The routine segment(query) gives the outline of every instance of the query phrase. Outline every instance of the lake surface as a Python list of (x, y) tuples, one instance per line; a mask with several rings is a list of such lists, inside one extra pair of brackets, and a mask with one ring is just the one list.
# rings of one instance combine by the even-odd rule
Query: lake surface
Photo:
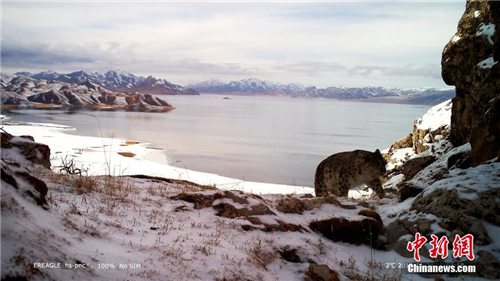
[(124, 138), (151, 143), (151, 146), (166, 149), (154, 155), (154, 159), (184, 168), (252, 181), (307, 186), (312, 186), (316, 167), (323, 159), (334, 153), (356, 149), (373, 150), (387, 148), (395, 141), (407, 135), (413, 128), (413, 121), (425, 113), (430, 106), (353, 102), (319, 99), (301, 99), (274, 97), (231, 96), (231, 100), (226, 100), (220, 95), (203, 95), (199, 96), (161, 96), (177, 108), (169, 113), (61, 111), (19, 110), (14, 113), (1, 112), (14, 120), (20, 121), (61, 124), (74, 127), (78, 130), (72, 133), (81, 135), (100, 136), (99, 126), (95, 118), (85, 113), (98, 117), (104, 137)]

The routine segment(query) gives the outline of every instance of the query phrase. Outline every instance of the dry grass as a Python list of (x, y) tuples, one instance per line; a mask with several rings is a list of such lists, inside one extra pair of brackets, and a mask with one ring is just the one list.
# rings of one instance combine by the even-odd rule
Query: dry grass
[(246, 249), (247, 255), (248, 253), (247, 261), (267, 271), (268, 271), (268, 269), (267, 265), (275, 260), (276, 256), (276, 253), (270, 251), (263, 246), (262, 241), (263, 240), (257, 239), (253, 241), (252, 241), (250, 247)]
[(99, 180), (98, 177), (93, 176), (71, 175), (70, 174), (69, 181), (70, 185), (72, 185), (75, 189), (78, 194), (82, 194), (89, 193), (95, 191), (99, 184)]

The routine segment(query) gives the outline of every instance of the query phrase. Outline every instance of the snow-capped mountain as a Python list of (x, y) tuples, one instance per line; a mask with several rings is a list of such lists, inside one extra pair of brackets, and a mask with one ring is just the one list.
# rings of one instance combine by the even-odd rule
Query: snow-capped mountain
[(217, 79), (211, 79), (203, 82), (188, 86), (200, 92), (209, 93), (214, 93), (255, 94), (280, 95), (290, 93), (304, 89), (304, 87), (299, 84), (278, 84), (253, 78), (245, 79), (238, 81), (232, 81), (228, 83), (224, 83)]
[(19, 72), (15, 75), (27, 76), (36, 79), (41, 79), (49, 81), (53, 81), (54, 80), (69, 83), (82, 83), (88, 81), (109, 90), (118, 92), (131, 93), (139, 92), (145, 94), (185, 95), (198, 95), (199, 93), (192, 89), (182, 87), (182, 86), (170, 83), (169, 81), (151, 76), (145, 77), (132, 74), (124, 71), (112, 70), (102, 73), (82, 70), (63, 75), (53, 71), (48, 71), (35, 74), (32, 74), (28, 72)]
[(438, 89), (432, 88), (412, 89), (408, 89), (377, 87), (329, 87), (325, 88), (309, 87), (294, 83), (290, 84), (278, 84), (253, 78), (236, 81), (232, 81), (228, 83), (224, 83), (217, 79), (212, 79), (196, 84), (188, 86), (202, 93), (213, 93), (241, 95), (270, 95), (296, 97), (315, 98), (323, 98), (347, 100), (360, 100), (401, 103), (422, 104), (437, 104), (443, 101), (454, 97), (455, 93), (454, 89)]
[(21, 75), (11, 76), (2, 74), (1, 80), (2, 86), (0, 93), (0, 99), (2, 108), (10, 109), (15, 108), (29, 108), (38, 109), (59, 108), (80, 109), (103, 110), (149, 111), (164, 112), (174, 108), (165, 101), (157, 97), (147, 94), (138, 93), (128, 94), (119, 93), (104, 89), (105, 88), (87, 80), (80, 83), (69, 83), (53, 80), (37, 79)]

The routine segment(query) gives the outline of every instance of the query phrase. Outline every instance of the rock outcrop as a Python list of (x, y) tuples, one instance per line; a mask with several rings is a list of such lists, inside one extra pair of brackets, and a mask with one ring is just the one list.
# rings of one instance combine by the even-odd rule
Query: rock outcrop
[[(1, 141), (1, 146), (2, 150), (8, 150), (14, 148), (29, 162), (35, 164), (40, 164), (50, 170), (51, 165), (50, 160), (50, 149), (47, 145), (38, 143), (35, 142), (33, 137), (29, 136), (15, 136), (8, 134), (10, 133), (2, 132), (0, 133)], [(2, 159), (5, 161), (9, 161), (9, 156), (4, 157), (4, 153), (2, 153)], [(14, 156), (11, 156), (14, 158), (11, 160), (16, 160)]]
[(32, 165), (40, 165), (48, 169), (50, 168), (50, 148), (46, 145), (34, 142), (33, 136), (13, 136), (5, 132), (1, 132), (1, 169), (2, 191), (2, 196), (9, 196), (7, 190), (10, 186), (14, 191), (19, 193), (23, 196), (35, 201), (36, 204), (43, 207), (44, 209), (48, 209), (46, 197), (48, 192), (48, 188), (45, 182), (34, 176), (30, 170)]
[(472, 147), (471, 156), (474, 165), (500, 155), (500, 63), (500, 50), (499, 46), (500, 34), (497, 29), (500, 25), (500, 2), (494, 1), (468, 1), (465, 12), (459, 22), (456, 34), (445, 47), (442, 56), (442, 76), (446, 84), (456, 86), (456, 96), (453, 100), (450, 141), (456, 146), (470, 142)]
[(364, 218), (360, 220), (350, 220), (343, 217), (333, 217), (328, 219), (311, 222), (309, 226), (313, 230), (320, 233), (325, 237), (333, 241), (341, 241), (357, 245), (364, 244), (377, 249), (385, 249), (384, 243), (379, 240), (379, 235), (384, 233), (384, 227), (382, 221), (369, 217)]
[[(486, 1), (467, 1), (466, 11), (459, 23), (457, 32), (444, 49), (442, 60), (442, 75), (445, 82), (450, 85), (455, 85), (457, 95), (452, 101), (451, 113), (449, 127), (429, 122), (424, 118), (416, 125), (410, 138), (420, 140), (409, 145), (408, 137), (394, 144), (391, 150), (411, 149), (413, 154), (399, 163), (399, 168), (394, 171), (404, 174), (397, 185), (400, 190), (401, 199), (412, 205), (407, 211), (402, 213), (386, 227), (387, 248), (393, 250), (406, 257), (412, 257), (406, 249), (407, 242), (414, 237), (417, 232), (430, 239), (430, 235), (447, 236), (450, 240), (457, 235), (473, 234), (475, 245), (485, 247), (476, 251), (477, 276), (496, 280), (500, 274), (498, 258), (498, 247), (493, 243), (498, 235), (494, 229), (500, 226), (500, 173), (500, 164), (496, 157), (500, 156), (500, 67), (498, 63), (500, 52), (498, 46), (499, 34), (496, 30), (500, 20), (500, 2)], [(449, 146), (448, 141), (456, 148), (439, 149), (439, 145)], [(420, 251), (421, 256), (429, 257), (429, 251)], [(430, 127), (429, 131), (421, 130)]]

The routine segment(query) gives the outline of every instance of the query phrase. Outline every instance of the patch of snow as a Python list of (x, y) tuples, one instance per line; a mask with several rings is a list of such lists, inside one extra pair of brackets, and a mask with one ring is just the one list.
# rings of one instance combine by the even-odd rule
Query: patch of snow
[(480, 16), (481, 14), (481, 12), (477, 10), (475, 11), (474, 12), (474, 17), (476, 18)]
[(393, 177), (384, 184), (383, 187), (385, 189), (396, 189), (398, 184), (404, 179), (404, 175), (403, 174), (399, 174)]
[(429, 130), (433, 131), (443, 126), (449, 126), (451, 121), (451, 113), (452, 101), (448, 100), (444, 102), (435, 106), (430, 109), (420, 118), (416, 120), (417, 125), (417, 129), (425, 130)]
[[(478, 198), (480, 193), (485, 192), (494, 188), (500, 188), (500, 163), (493, 159), (475, 167), (471, 167), (467, 169), (453, 168), (448, 170), (448, 160), (450, 156), (461, 153), (470, 151), (470, 144), (466, 144), (451, 150), (435, 162), (430, 165), (415, 176), (410, 182), (425, 189), (423, 193), (424, 197), (428, 196), (433, 192), (438, 189), (454, 190), (461, 199), (474, 200)], [(432, 174), (440, 170), (449, 172), (440, 180), (434, 182), (432, 179)]]
[(460, 36), (456, 35), (454, 35), (451, 40), (453, 43), (459, 42), (458, 41), (462, 38)]
[(477, 66), (484, 69), (492, 68), (494, 65), (498, 63), (499, 62), (494, 61), (493, 56), (490, 57), (478, 63)]
[(493, 34), (494, 36), (495, 30), (495, 24), (491, 23), (490, 23), (486, 25), (483, 23), (481, 23), (478, 28), (478, 31), (476, 32), (476, 36), (483, 36), (481, 35), (487, 36), (487, 38), (490, 44), (493, 45), (494, 43), (492, 39)]
[(369, 188), (365, 185), (360, 185), (362, 186), (355, 187), (349, 190), (348, 193), (348, 198), (357, 199), (364, 199), (369, 198), (375, 195), (376, 194), (373, 190)]
[(126, 97), (124, 97), (116, 96), (116, 99), (114, 101), (114, 105), (126, 105), (128, 104), (126, 100)]
[(401, 148), (403, 149), (398, 149), (394, 150), (390, 160), (388, 164), (386, 166), (386, 170), (391, 170), (397, 167), (402, 165), (402, 164), (416, 155), (412, 148)]

